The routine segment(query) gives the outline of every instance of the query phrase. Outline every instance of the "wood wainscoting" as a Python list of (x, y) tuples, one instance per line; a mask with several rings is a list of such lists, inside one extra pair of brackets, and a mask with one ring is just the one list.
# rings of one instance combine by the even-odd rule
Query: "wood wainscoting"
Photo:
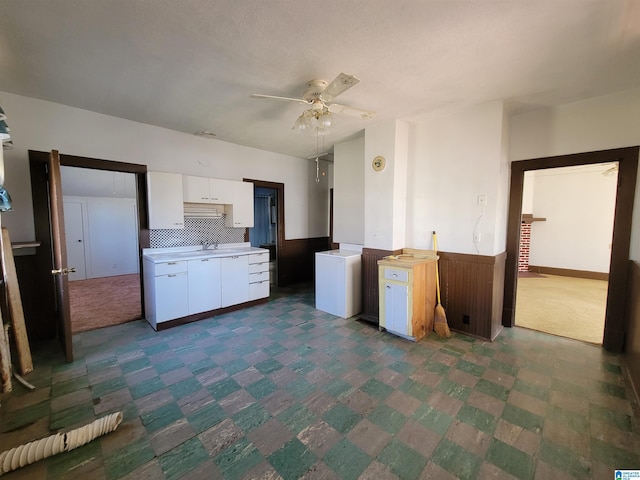
[[(55, 306), (55, 299), (53, 293), (48, 284), (42, 285), (43, 276), (38, 275), (36, 254), (27, 255), (18, 255), (14, 257), (21, 296), (28, 338), (31, 342), (56, 338), (56, 325), (54, 312)], [(52, 279), (49, 274), (48, 280)]]
[(360, 315), (360, 319), (379, 325), (379, 290), (378, 267), (378, 260), (390, 255), (396, 255), (403, 252), (400, 250), (386, 250), (367, 248), (363, 248), (362, 253), (362, 312)]
[(627, 326), (626, 338), (624, 354), (624, 358), (637, 400), (640, 402), (640, 263), (632, 260), (630, 262), (628, 282), (628, 291), (625, 322)]
[(315, 271), (315, 253), (321, 251), (326, 251), (330, 249), (329, 237), (310, 238), (289, 240), (284, 240), (281, 245), (278, 254), (278, 286), (285, 286), (300, 282), (313, 280)]
[(502, 328), (503, 297), (506, 251), (496, 256), (487, 256), (442, 252), (438, 252), (441, 283), (441, 302), (445, 310), (448, 323), (450, 329), (488, 340), (494, 340)]

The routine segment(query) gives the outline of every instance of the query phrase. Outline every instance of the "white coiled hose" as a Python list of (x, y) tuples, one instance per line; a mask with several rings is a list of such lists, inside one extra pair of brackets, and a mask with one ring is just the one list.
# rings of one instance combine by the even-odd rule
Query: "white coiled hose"
[(11, 449), (0, 454), (0, 475), (62, 452), (70, 451), (91, 441), (98, 437), (115, 430), (123, 420), (122, 411), (102, 417), (89, 424), (65, 433), (58, 433)]

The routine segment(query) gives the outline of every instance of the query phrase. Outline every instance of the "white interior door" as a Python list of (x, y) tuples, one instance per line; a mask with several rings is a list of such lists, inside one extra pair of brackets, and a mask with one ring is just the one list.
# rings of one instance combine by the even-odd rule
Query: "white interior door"
[(68, 263), (71, 267), (75, 267), (76, 271), (67, 275), (70, 281), (86, 279), (85, 246), (84, 230), (85, 214), (82, 203), (74, 201), (64, 201), (64, 222), (65, 228)]

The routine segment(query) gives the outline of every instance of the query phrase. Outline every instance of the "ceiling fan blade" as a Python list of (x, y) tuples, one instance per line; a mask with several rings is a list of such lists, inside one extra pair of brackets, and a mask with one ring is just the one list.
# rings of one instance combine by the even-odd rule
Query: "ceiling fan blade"
[(336, 97), (353, 86), (357, 84), (360, 80), (354, 76), (345, 74), (346, 73), (340, 73), (324, 90), (321, 95), (324, 101), (328, 101)]
[(365, 120), (369, 120), (375, 118), (375, 112), (367, 111), (343, 105), (337, 104), (329, 104), (328, 108), (330, 112), (338, 114), (342, 114), (358, 118)]
[(302, 104), (309, 104), (312, 103), (304, 99), (296, 98), (285, 97), (269, 95), (257, 94), (251, 94), (250, 97), (253, 98), (263, 98), (281, 100), (296, 102)]

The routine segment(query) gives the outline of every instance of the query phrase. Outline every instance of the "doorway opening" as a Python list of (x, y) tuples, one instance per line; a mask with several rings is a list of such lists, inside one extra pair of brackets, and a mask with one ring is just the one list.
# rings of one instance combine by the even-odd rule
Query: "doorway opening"
[(250, 182), (254, 184), (254, 227), (247, 229), (246, 240), (250, 242), (251, 246), (268, 249), (270, 253), (270, 285), (275, 286), (281, 285), (280, 276), (282, 272), (281, 266), (282, 248), (284, 241), (285, 222), (284, 213), (284, 184), (252, 179), (244, 179), (245, 182)]
[(249, 229), (249, 239), (251, 246), (268, 249), (270, 253), (269, 258), (269, 277), (271, 285), (275, 285), (276, 274), (277, 228), (277, 190), (272, 188), (254, 187), (254, 226)]
[(73, 333), (92, 330), (136, 320), (141, 318), (141, 301), (136, 190), (135, 175), (131, 173), (64, 166), (60, 166), (63, 199), (64, 221), (68, 264), (76, 270), (69, 275), (69, 286), (71, 325)]
[(524, 177), (518, 268), (518, 277), (515, 325), (547, 333), (601, 345), (603, 339), (614, 214), (616, 199), (618, 163), (609, 163), (526, 171)]
[[(38, 294), (41, 299), (41, 307), (37, 316), (33, 317), (27, 325), (29, 333), (36, 332), (36, 337), (41, 340), (59, 338), (67, 362), (72, 362), (74, 358), (69, 303), (66, 245), (64, 231), (64, 209), (61, 188), (60, 170), (61, 166), (78, 167), (89, 169), (131, 173), (135, 175), (136, 211), (138, 229), (137, 244), (137, 255), (139, 271), (142, 267), (142, 248), (149, 248), (146, 175), (147, 169), (145, 165), (103, 160), (67, 155), (60, 155), (57, 151), (43, 152), (29, 150), (29, 159), (35, 233), (41, 246), (36, 249), (32, 287)], [(144, 295), (140, 284), (140, 300), (141, 316), (144, 316)], [(59, 269), (64, 267), (65, 274), (58, 274), (63, 270), (56, 270), (57, 275), (53, 276), (54, 268)]]
[(511, 162), (511, 177), (507, 232), (507, 257), (505, 267), (505, 280), (502, 325), (512, 328), (515, 324), (519, 250), (521, 233), (523, 193), (525, 172), (552, 168), (618, 162), (618, 172), (617, 193), (613, 221), (613, 229), (605, 314), (604, 332), (602, 344), (605, 349), (618, 353), (623, 352), (627, 327), (625, 315), (625, 307), (627, 299), (629, 256), (632, 222), (630, 213), (633, 209), (637, 174), (639, 146), (623, 148)]

